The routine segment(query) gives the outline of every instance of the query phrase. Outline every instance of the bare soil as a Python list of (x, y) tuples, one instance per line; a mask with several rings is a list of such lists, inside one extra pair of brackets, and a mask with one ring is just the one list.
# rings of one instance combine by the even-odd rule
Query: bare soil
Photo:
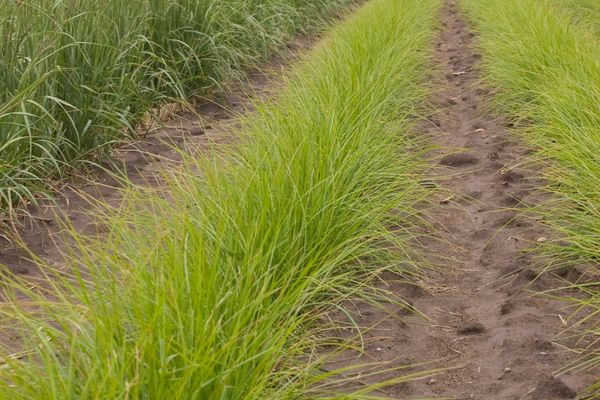
[(396, 276), (385, 276), (385, 287), (406, 300), (430, 319), (408, 314), (401, 309), (391, 313), (362, 303), (352, 319), (366, 331), (362, 337), (365, 352), (355, 352), (327, 365), (331, 369), (369, 362), (385, 362), (385, 368), (397, 370), (371, 376), (362, 373), (361, 383), (370, 384), (427, 369), (447, 369), (442, 372), (413, 381), (398, 383), (379, 390), (378, 394), (401, 399), (439, 398), (493, 400), (558, 400), (575, 398), (577, 392), (594, 382), (592, 373), (568, 373), (557, 375), (557, 371), (573, 360), (574, 354), (556, 340), (569, 313), (561, 303), (538, 293), (562, 286), (563, 282), (550, 275), (538, 275), (535, 262), (526, 250), (551, 235), (541, 224), (521, 210), (544, 201), (545, 196), (539, 189), (543, 184), (532, 169), (523, 167), (530, 152), (508, 133), (510, 125), (490, 114), (489, 105), (493, 94), (479, 83), (480, 73), (476, 67), (480, 56), (473, 47), (474, 35), (469, 31), (464, 17), (453, 1), (446, 0), (441, 15), (441, 30), (434, 57), (436, 76), (431, 79), (436, 92), (433, 102), (438, 111), (421, 127), (439, 148), (431, 155), (439, 163), (431, 179), (444, 187), (436, 205), (426, 211), (430, 227), (442, 237), (419, 240), (425, 257), (441, 267), (419, 286), (406, 285)]

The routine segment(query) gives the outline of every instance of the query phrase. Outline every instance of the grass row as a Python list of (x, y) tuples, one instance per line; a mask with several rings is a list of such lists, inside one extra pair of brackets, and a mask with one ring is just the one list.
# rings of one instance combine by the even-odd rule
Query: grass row
[(244, 68), (255, 65), (282, 43), (301, 30), (319, 24), (323, 15), (345, 4), (347, 0), (180, 0), (10, 0), (0, 2), (0, 125), (0, 209), (5, 209), (44, 190), (47, 179), (63, 172), (69, 167), (77, 168), (76, 161), (87, 160), (116, 142), (135, 134), (137, 122), (152, 108), (165, 102), (184, 102), (192, 97), (207, 94), (208, 90), (239, 75)]
[[(349, 345), (337, 337), (326, 313), (350, 298), (373, 299), (383, 294), (373, 289), (379, 272), (389, 269), (404, 274), (416, 273), (406, 241), (415, 215), (414, 206), (425, 194), (417, 182), (423, 168), (419, 155), (423, 147), (408, 135), (412, 116), (425, 94), (420, 84), (424, 81), (439, 0), (373, 0), (337, 28), (292, 72), (285, 89), (275, 101), (259, 104), (257, 112), (243, 121), (244, 145), (227, 155), (188, 161), (182, 169), (164, 174), (169, 185), (162, 190), (130, 189), (119, 211), (107, 211), (98, 217), (110, 230), (99, 240), (74, 236), (76, 246), (70, 267), (56, 270), (43, 266), (49, 278), (33, 287), (30, 282), (7, 292), (9, 300), (1, 305), (3, 338), (13, 337), (22, 351), (6, 359), (0, 370), (0, 399), (229, 399), (366, 398), (367, 388), (352, 394), (334, 394), (331, 383), (340, 378), (319, 369), (325, 344), (339, 350)], [(388, 229), (392, 222), (396, 228), (392, 235)]]
[[(485, 82), (498, 89), (495, 103), (499, 112), (516, 122), (522, 135), (537, 151), (537, 160), (547, 165), (544, 175), (548, 182), (548, 190), (554, 197), (543, 213), (544, 219), (561, 237), (542, 246), (549, 269), (578, 267), (586, 269), (586, 280), (579, 285), (586, 295), (564, 300), (572, 302), (571, 332), (582, 334), (581, 349), (583, 356), (575, 367), (591, 371), (600, 367), (600, 354), (598, 350), (600, 327), (600, 294), (598, 290), (600, 257), (600, 86), (600, 39), (587, 24), (575, 22), (571, 8), (551, 0), (530, 1), (510, 0), (499, 2), (488, 0), (464, 0), (463, 4), (470, 14), (480, 34), (479, 47), (484, 55)], [(600, 382), (590, 390), (592, 397), (600, 395)]]

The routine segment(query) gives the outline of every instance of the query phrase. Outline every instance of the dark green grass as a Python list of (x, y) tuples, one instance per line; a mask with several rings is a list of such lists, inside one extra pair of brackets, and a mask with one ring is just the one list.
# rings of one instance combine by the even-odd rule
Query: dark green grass
[(81, 161), (89, 160), (116, 143), (135, 135), (137, 122), (151, 108), (166, 102), (187, 102), (191, 97), (208, 95), (210, 90), (239, 76), (245, 68), (256, 65), (280, 45), (302, 30), (322, 24), (322, 17), (345, 4), (345, 0), (75, 0), (7, 0), (0, 2), (0, 158), (0, 211), (33, 197), (47, 186), (48, 180), (70, 168), (81, 168)]

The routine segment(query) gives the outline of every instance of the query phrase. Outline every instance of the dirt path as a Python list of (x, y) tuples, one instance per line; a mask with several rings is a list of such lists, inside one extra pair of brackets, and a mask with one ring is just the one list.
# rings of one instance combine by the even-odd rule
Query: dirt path
[[(433, 227), (441, 232), (442, 240), (426, 239), (420, 243), (432, 260), (441, 265), (441, 269), (423, 284), (423, 289), (408, 286), (393, 277), (387, 277), (386, 288), (406, 299), (432, 320), (428, 321), (398, 309), (399, 319), (368, 305), (360, 305), (354, 319), (366, 332), (363, 337), (364, 352), (332, 364), (333, 369), (367, 361), (386, 362), (388, 368), (401, 368), (422, 363), (429, 363), (421, 368), (450, 368), (445, 373), (419, 380), (401, 383), (381, 389), (381, 394), (398, 399), (442, 398), (492, 400), (554, 400), (574, 398), (577, 392), (593, 382), (593, 375), (565, 374), (556, 377), (554, 373), (573, 359), (573, 354), (554, 341), (568, 313), (559, 302), (531, 293), (558, 287), (558, 280), (549, 276), (537, 276), (533, 262), (522, 250), (548, 235), (541, 226), (519, 212), (525, 205), (536, 205), (544, 198), (537, 189), (543, 184), (535, 179), (535, 173), (518, 166), (526, 160), (528, 151), (513, 140), (505, 123), (493, 117), (487, 109), (492, 96), (478, 84), (479, 73), (476, 67), (480, 57), (473, 49), (474, 35), (468, 30), (464, 16), (453, 1), (446, 0), (441, 15), (442, 28), (435, 52), (438, 76), (432, 83), (439, 91), (434, 100), (439, 111), (424, 128), (442, 150), (436, 151), (440, 165), (434, 172), (436, 181), (442, 176), (441, 186), (446, 190), (428, 216)], [(374, 383), (386, 379), (392, 379), (415, 370), (409, 368), (374, 376), (365, 376), (362, 383)]]
[(533, 399), (544, 400), (573, 398), (576, 391), (591, 383), (584, 376), (566, 375), (555, 378), (553, 373), (569, 361), (572, 355), (552, 342), (561, 328), (561, 305), (547, 298), (532, 297), (530, 291), (548, 289), (557, 283), (549, 277), (536, 278), (530, 259), (520, 251), (546, 235), (540, 226), (525, 219), (516, 209), (526, 204), (534, 204), (539, 201), (538, 184), (532, 172), (516, 167), (526, 159), (527, 150), (513, 141), (502, 121), (493, 118), (486, 109), (490, 94), (478, 86), (476, 64), (480, 57), (472, 48), (473, 34), (469, 32), (463, 16), (453, 1), (446, 1), (442, 14), (442, 32), (434, 58), (443, 72), (442, 87), (446, 87), (436, 99), (440, 117), (429, 129), (436, 143), (443, 148), (459, 148), (464, 152), (446, 154), (441, 158), (438, 173), (448, 177), (442, 184), (451, 194), (432, 213), (438, 227), (442, 228), (445, 244), (429, 244), (448, 257), (450, 269), (428, 282), (432, 294), (415, 300), (415, 306), (433, 319), (433, 325), (411, 324), (405, 333), (412, 358), (422, 361), (443, 359), (439, 366), (458, 367), (430, 380), (413, 384), (411, 390), (413, 397), (433, 395), (465, 399)]

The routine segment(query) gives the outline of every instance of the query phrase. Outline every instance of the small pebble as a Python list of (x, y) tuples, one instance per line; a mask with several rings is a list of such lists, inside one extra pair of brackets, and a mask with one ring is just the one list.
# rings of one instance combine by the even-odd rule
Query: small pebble
[(547, 241), (547, 238), (542, 236), (543, 237), (539, 237), (537, 240), (538, 243), (543, 243)]

